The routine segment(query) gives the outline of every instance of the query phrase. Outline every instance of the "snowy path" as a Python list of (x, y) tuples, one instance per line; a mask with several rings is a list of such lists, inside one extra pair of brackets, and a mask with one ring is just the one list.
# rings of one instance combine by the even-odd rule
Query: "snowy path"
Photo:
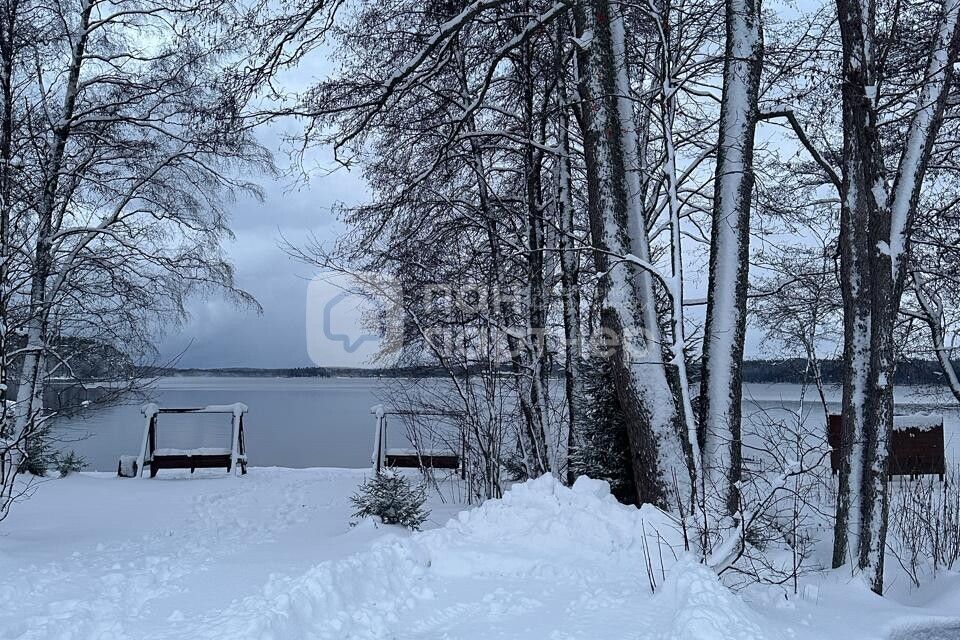
[[(907, 607), (877, 597), (832, 575), (820, 581), (811, 600), (786, 598), (781, 590), (752, 590), (740, 596), (726, 589), (704, 567), (676, 557), (682, 544), (674, 522), (654, 509), (635, 510), (617, 504), (598, 482), (582, 481), (571, 491), (546, 478), (515, 487), (505, 498), (462, 513), (443, 526), (416, 535), (366, 522), (350, 529), (347, 498), (363, 476), (359, 471), (256, 469), (246, 478), (133, 481), (86, 475), (45, 485), (0, 531), (0, 640), (210, 639), (267, 640), (331, 639), (342, 640), (599, 640), (825, 640), (960, 640), (955, 618), (932, 626), (932, 616), (955, 614), (957, 598), (946, 597), (934, 608)], [(444, 506), (435, 511), (433, 526), (441, 525), (454, 510)], [(658, 588), (652, 595), (647, 572), (648, 553)]]
[[(189, 617), (260, 590), (271, 574), (279, 572), (302, 573), (305, 566), (336, 558), (365, 547), (376, 534), (343, 536), (350, 511), (346, 498), (355, 488), (364, 473), (344, 470), (257, 470), (240, 480), (229, 477), (162, 478), (140, 481), (82, 475), (39, 485), (35, 497), (19, 506), (0, 534), (0, 639), (74, 639), (136, 637), (148, 628)], [(316, 537), (323, 537), (326, 544), (316, 545)]]

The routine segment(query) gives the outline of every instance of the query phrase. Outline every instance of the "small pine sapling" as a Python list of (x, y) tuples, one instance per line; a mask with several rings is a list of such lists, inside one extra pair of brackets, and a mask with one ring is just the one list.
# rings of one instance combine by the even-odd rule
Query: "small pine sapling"
[(610, 485), (612, 494), (621, 502), (632, 504), (636, 502), (636, 493), (631, 462), (629, 439), (625, 417), (617, 395), (611, 362), (600, 353), (593, 351), (582, 365), (584, 391), (586, 398), (581, 430), (577, 438), (578, 444), (572, 452), (571, 465), (576, 475), (583, 475), (607, 481)]
[(86, 465), (86, 460), (72, 450), (64, 455), (57, 456), (55, 466), (60, 478), (63, 478), (73, 473), (81, 471)]
[(352, 517), (360, 519), (373, 516), (378, 518), (385, 524), (397, 524), (418, 532), (430, 513), (424, 506), (426, 499), (426, 487), (422, 484), (413, 486), (407, 477), (388, 468), (365, 482), (350, 499), (356, 510)]

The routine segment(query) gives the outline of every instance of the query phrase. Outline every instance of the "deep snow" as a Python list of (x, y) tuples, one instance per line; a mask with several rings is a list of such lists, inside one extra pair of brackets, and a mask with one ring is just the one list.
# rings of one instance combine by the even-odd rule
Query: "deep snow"
[[(617, 638), (659, 640), (932, 638), (938, 640), (960, 638), (960, 582), (960, 575), (949, 575), (917, 592), (893, 587), (893, 597), (881, 599), (847, 576), (835, 572), (805, 579), (799, 598), (780, 588), (754, 587), (735, 593), (682, 553), (682, 536), (671, 519), (652, 508), (634, 509), (616, 504), (603, 483), (582, 479), (570, 490), (547, 478), (516, 486), (505, 497), (469, 510), (434, 502), (431, 529), (417, 535), (368, 521), (349, 527), (349, 497), (367, 472), (362, 470), (253, 468), (243, 479), (216, 473), (160, 476), (152, 480), (119, 479), (107, 474), (83, 474), (45, 482), (0, 527), (0, 639), (184, 638), (278, 639), (321, 638), (541, 639), (558, 640)], [(651, 595), (648, 565), (658, 588)]]

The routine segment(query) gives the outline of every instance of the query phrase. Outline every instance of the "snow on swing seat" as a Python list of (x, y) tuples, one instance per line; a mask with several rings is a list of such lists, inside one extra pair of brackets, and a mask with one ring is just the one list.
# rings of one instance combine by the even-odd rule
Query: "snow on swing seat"
[(202, 456), (225, 455), (230, 455), (231, 450), (227, 448), (202, 447), (200, 448), (186, 449), (164, 448), (155, 449), (153, 453), (154, 457), (169, 456)]
[[(190, 469), (191, 473), (198, 468), (226, 468), (228, 473), (245, 474), (247, 461), (244, 432), (244, 416), (247, 411), (246, 405), (237, 403), (226, 405), (214, 405), (197, 408), (161, 408), (154, 404), (144, 405), (142, 411), (147, 420), (138, 460), (132, 468), (135, 475), (140, 475), (146, 465), (150, 467), (150, 477), (155, 477), (160, 469)], [(131, 465), (124, 466), (121, 460), (120, 475), (126, 475)]]

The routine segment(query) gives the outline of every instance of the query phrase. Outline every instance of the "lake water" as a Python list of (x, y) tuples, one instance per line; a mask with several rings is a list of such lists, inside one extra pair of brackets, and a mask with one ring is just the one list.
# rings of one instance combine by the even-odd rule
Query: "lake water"
[[(321, 466), (364, 467), (370, 460), (374, 419), (369, 408), (380, 401), (381, 384), (377, 379), (357, 378), (282, 378), (170, 377), (158, 379), (150, 394), (150, 400), (162, 407), (194, 407), (241, 402), (250, 407), (244, 421), (246, 447), (251, 464), (261, 466), (282, 466), (300, 468)], [(74, 449), (84, 457), (92, 470), (115, 470), (120, 454), (136, 454), (141, 444), (145, 423), (139, 403), (92, 410), (82, 416), (61, 421), (58, 425), (59, 436), (73, 441), (62, 446)], [(157, 447), (229, 446), (230, 417), (226, 415), (165, 416)], [(198, 440), (187, 431), (190, 425), (207, 437)]]
[[(361, 468), (369, 464), (374, 426), (370, 407), (384, 400), (385, 382), (372, 378), (274, 378), (172, 377), (159, 379), (150, 393), (150, 399), (162, 407), (196, 407), (243, 402), (250, 408), (244, 422), (248, 456), (253, 466), (311, 467), (324, 466)], [(91, 410), (83, 416), (59, 420), (57, 426), (60, 437), (68, 441), (62, 447), (73, 448), (86, 459), (89, 470), (115, 471), (119, 455), (136, 453), (140, 446), (145, 422), (138, 403)], [(157, 447), (191, 448), (200, 446), (229, 447), (229, 416), (165, 416)], [(932, 412), (943, 413), (948, 460), (960, 461), (960, 413), (948, 394), (919, 388), (901, 388), (897, 390), (898, 413)], [(783, 417), (800, 410), (800, 386), (783, 384), (747, 384), (744, 389), (744, 417), (749, 422), (773, 415)], [(812, 388), (802, 411), (809, 425), (822, 425), (823, 416)], [(827, 398), (832, 411), (839, 411), (840, 391), (831, 388)], [(403, 446), (401, 432), (391, 435), (391, 446)]]

